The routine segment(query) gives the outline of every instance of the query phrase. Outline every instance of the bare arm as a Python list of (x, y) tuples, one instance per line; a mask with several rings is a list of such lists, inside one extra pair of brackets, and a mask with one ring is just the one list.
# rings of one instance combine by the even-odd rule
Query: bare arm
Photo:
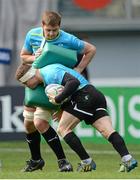
[(93, 45), (87, 42), (85, 42), (85, 47), (83, 51), (84, 56), (83, 57), (79, 64), (74, 69), (80, 73), (86, 68), (94, 56), (95, 56), (96, 52), (96, 47)]
[(23, 63), (28, 64), (32, 64), (38, 56), (42, 53), (42, 49), (39, 48), (36, 52), (37, 53), (33, 54), (29, 52), (23, 48), (21, 51), (20, 56), (23, 62)]
[(33, 54), (29, 52), (23, 48), (21, 51), (20, 56), (23, 62), (23, 63), (28, 64), (32, 64), (35, 59), (35, 55), (31, 55)]

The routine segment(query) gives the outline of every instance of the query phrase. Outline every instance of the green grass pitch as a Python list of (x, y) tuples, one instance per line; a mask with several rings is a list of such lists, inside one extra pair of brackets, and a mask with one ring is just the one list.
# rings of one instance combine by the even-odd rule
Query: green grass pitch
[[(45, 166), (41, 172), (41, 170), (35, 171), (31, 173), (25, 173), (21, 172), (21, 170), (25, 165), (25, 161), (29, 159), (29, 153), (28, 148), (26, 142), (21, 141), (17, 142), (0, 142), (0, 158), (2, 165), (0, 169), (0, 179), (140, 179), (140, 168), (138, 167), (134, 170), (132, 172), (126, 173), (119, 173), (118, 171), (120, 162), (120, 158), (118, 154), (117, 153), (113, 151), (113, 149), (110, 144), (99, 144), (87, 143), (83, 142), (86, 148), (95, 161), (97, 165), (97, 167), (96, 171), (88, 172), (86, 173), (82, 172), (76, 172), (76, 170), (78, 162), (80, 162), (79, 158), (66, 144), (62, 142), (62, 144), (66, 153), (67, 157), (72, 164), (74, 168), (74, 172), (66, 173), (64, 173), (58, 172), (58, 168), (57, 161), (55, 156), (49, 147), (45, 143), (41, 144), (41, 149), (43, 158), (46, 162)], [(130, 151), (135, 158), (140, 162), (140, 145), (128, 145), (128, 147)]]

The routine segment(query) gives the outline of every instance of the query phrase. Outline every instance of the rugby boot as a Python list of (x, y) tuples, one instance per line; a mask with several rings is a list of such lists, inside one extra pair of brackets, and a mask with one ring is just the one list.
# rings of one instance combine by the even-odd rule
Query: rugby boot
[(31, 160), (26, 161), (26, 165), (24, 169), (23, 168), (22, 172), (31, 172), (36, 170), (40, 170), (38, 169), (42, 170), (45, 164), (44, 160), (43, 159), (35, 160), (29, 159)]
[(134, 159), (132, 157), (129, 161), (123, 162), (120, 164), (120, 167), (119, 172), (129, 172), (138, 166), (138, 162)]
[(86, 172), (94, 170), (96, 170), (96, 165), (94, 161), (93, 160), (89, 163), (86, 163), (82, 162), (78, 164), (77, 171), (80, 172)]
[(69, 172), (73, 171), (73, 168), (71, 164), (65, 159), (62, 159), (58, 161), (59, 171), (60, 172)]

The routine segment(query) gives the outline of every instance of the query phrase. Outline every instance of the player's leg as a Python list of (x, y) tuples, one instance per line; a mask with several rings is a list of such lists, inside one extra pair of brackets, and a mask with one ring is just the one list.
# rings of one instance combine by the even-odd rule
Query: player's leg
[(35, 170), (42, 169), (45, 163), (41, 156), (40, 147), (40, 143), (41, 139), (40, 134), (36, 129), (34, 125), (33, 118), (34, 120), (34, 113), (36, 109), (35, 108), (27, 107), (25, 105), (23, 114), (24, 118), (24, 123), (26, 135), (26, 140), (28, 144), (30, 150), (31, 156), (30, 160), (27, 161), (27, 165), (25, 167), (22, 171), (25, 172), (31, 172)]
[(122, 161), (122, 165), (120, 169), (121, 173), (122, 171), (126, 171), (128, 172), (137, 167), (137, 162), (132, 156), (129, 152), (123, 139), (118, 132), (116, 132), (112, 126), (111, 120), (109, 116), (105, 116), (101, 118), (100, 118), (94, 122), (92, 126), (96, 128), (107, 140), (111, 143), (116, 151), (120, 154)]
[(45, 140), (51, 148), (55, 154), (58, 160), (59, 171), (72, 171), (73, 169), (71, 165), (66, 159), (66, 157), (61, 144), (59, 137), (54, 129), (49, 125), (48, 121), (49, 119), (50, 121), (52, 112), (49, 110), (48, 110), (41, 108), (38, 107), (36, 110), (35, 115), (34, 122), (35, 126), (40, 133), (41, 133)]
[(58, 129), (57, 128), (58, 133), (62, 136), (65, 141), (76, 154), (80, 157), (81, 161), (77, 170), (80, 171), (89, 171), (94, 170), (96, 169), (96, 165), (92, 159), (86, 151), (82, 144), (80, 140), (74, 132), (72, 131), (75, 126), (80, 122), (79, 119), (78, 119), (69, 113), (65, 111), (63, 111), (61, 118), (59, 122)]

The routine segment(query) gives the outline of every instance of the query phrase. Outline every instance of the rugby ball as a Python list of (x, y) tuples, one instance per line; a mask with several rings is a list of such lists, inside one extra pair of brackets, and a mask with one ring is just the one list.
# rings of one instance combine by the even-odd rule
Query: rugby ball
[(46, 85), (45, 92), (46, 95), (51, 95), (55, 96), (59, 95), (63, 90), (64, 88), (65, 87), (59, 84), (51, 84), (47, 86)]

